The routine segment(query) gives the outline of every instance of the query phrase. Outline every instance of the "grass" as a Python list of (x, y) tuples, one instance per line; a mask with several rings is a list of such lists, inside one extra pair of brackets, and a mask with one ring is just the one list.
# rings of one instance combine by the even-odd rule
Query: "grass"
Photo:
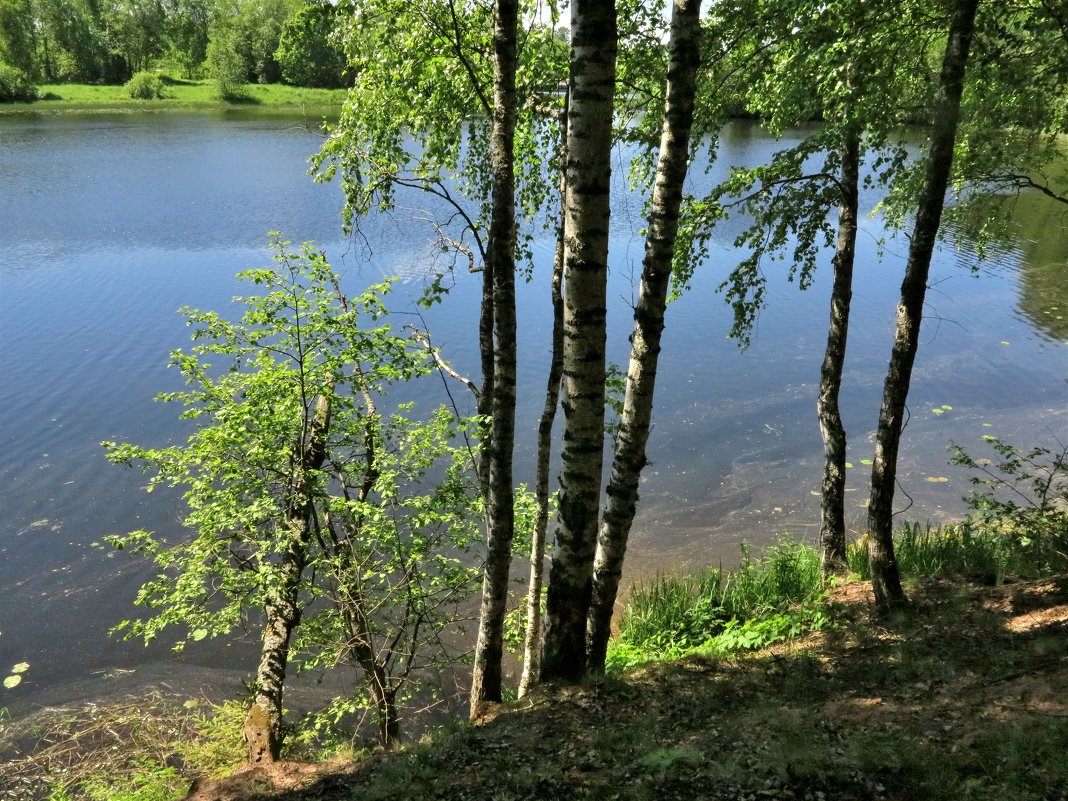
[(214, 81), (185, 81), (164, 76), (166, 97), (162, 99), (134, 100), (123, 85), (45, 84), (39, 86), (40, 99), (32, 103), (13, 103), (0, 105), (0, 113), (33, 112), (177, 111), (231, 109), (284, 112), (300, 111), (325, 115), (338, 114), (346, 95), (345, 89), (318, 89), (295, 87), (278, 84), (246, 84), (243, 97), (228, 102), (220, 99)]
[(289, 801), (374, 801), (400, 798), (646, 801), (754, 799), (869, 799), (873, 801), (1068, 801), (1068, 707), (1064, 694), (1068, 686), (1068, 575), (1055, 579), (991, 587), (959, 581), (922, 579), (913, 589), (913, 612), (897, 621), (871, 619), (866, 585), (847, 581), (829, 592), (839, 607), (837, 627), (777, 647), (723, 660), (695, 658), (651, 664), (624, 679), (617, 674), (583, 687), (544, 687), (479, 725), (455, 725), (401, 751), (365, 760), (283, 796)]
[[(757, 558), (746, 552), (738, 570), (653, 581), (632, 593), (614, 647), (626, 642), (642, 653), (644, 666), (626, 676), (618, 670), (580, 687), (540, 687), (530, 696), (492, 711), (480, 724), (452, 723), (392, 754), (361, 755), (356, 761), (315, 766), (300, 776), (251, 772), (207, 785), (199, 798), (257, 800), (273, 782), (289, 801), (338, 801), (406, 798), (564, 799), (725, 801), (738, 798), (1017, 801), (1068, 801), (1068, 580), (1068, 575), (992, 586), (961, 579), (957, 567), (981, 564), (990, 548), (986, 536), (913, 526), (898, 532), (903, 554), (915, 565), (957, 573), (957, 578), (913, 578), (908, 611), (889, 617), (872, 617), (870, 585), (856, 580), (821, 584), (815, 550), (786, 539)], [(0, 752), (24, 742), (22, 755), (0, 762), (0, 799), (171, 801), (180, 794), (178, 777), (218, 775), (240, 757), (241, 704), (205, 709), (160, 698), (50, 712), (0, 734)], [(1012, 565), (1038, 570), (1051, 550), (1010, 536), (1002, 547), (1014, 552)]]
[[(1039, 522), (1030, 520), (1026, 516), (1013, 519), (992, 520), (972, 519), (936, 527), (914, 523), (904, 523), (896, 534), (894, 552), (901, 574), (908, 577), (956, 575), (994, 585), (1001, 584), (1006, 577), (1032, 578), (1068, 570), (1068, 514), (1046, 513)], [(860, 539), (847, 549), (849, 567), (862, 579), (870, 579), (866, 540)]]
[[(759, 648), (832, 625), (832, 618), (824, 599), (826, 587), (820, 573), (818, 552), (811, 547), (785, 538), (757, 558), (744, 546), (741, 565), (734, 571), (713, 569), (694, 576), (662, 577), (633, 587), (619, 622), (618, 634), (609, 646), (608, 669), (629, 670), (648, 661), (677, 658), (688, 654), (723, 655)], [(895, 557), (904, 578), (954, 576), (998, 586), (1008, 577), (1026, 579), (1068, 572), (1068, 514), (1045, 508), (1039, 515), (1023, 510), (1009, 518), (972, 518), (936, 527), (914, 523), (903, 524), (895, 536)], [(849, 567), (861, 580), (870, 580), (866, 540), (860, 539), (848, 548)]]
[(819, 555), (813, 548), (785, 538), (758, 557), (753, 557), (748, 547), (743, 545), (741, 566), (734, 570), (712, 569), (695, 576), (659, 577), (647, 584), (633, 587), (619, 621), (619, 630), (609, 647), (608, 668), (626, 670), (652, 659), (674, 658), (694, 650), (726, 652), (760, 647), (818, 626), (826, 619), (820, 608), (825, 588), (820, 572)]

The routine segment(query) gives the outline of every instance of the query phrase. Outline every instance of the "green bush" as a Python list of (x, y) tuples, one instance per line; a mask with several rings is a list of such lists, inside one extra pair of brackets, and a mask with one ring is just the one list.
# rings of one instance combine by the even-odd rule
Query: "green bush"
[(125, 88), (131, 98), (142, 100), (162, 99), (166, 97), (165, 85), (159, 75), (148, 71), (141, 71), (133, 75), (129, 81), (125, 84)]
[(0, 62), (0, 102), (31, 102), (37, 99), (38, 95), (37, 87), (25, 71), (16, 67)]

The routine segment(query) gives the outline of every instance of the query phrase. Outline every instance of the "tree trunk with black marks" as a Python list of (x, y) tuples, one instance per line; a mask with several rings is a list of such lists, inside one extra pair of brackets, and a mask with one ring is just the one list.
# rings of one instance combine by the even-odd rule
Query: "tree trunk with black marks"
[(613, 107), (618, 36), (614, 0), (577, 0), (572, 7), (571, 100), (568, 116), (566, 177), (568, 188), (565, 210), (563, 396), (564, 424), (559, 509), (548, 592), (541, 674), (543, 680), (578, 681), (586, 672), (585, 629), (591, 594), (593, 561), (599, 518), (604, 442), (606, 295)]
[(847, 438), (839, 407), (839, 399), (847, 344), (858, 219), (858, 198), (860, 151), (860, 131), (858, 126), (850, 125), (845, 133), (842, 145), (841, 158), (839, 223), (830, 306), (830, 315), (825, 355), (822, 365), (817, 410), (825, 457), (821, 497), (821, 525), (820, 530), (821, 566), (824, 576), (845, 572), (846, 562), (845, 498)]
[(700, 0), (675, 0), (671, 25), (670, 54), (665, 96), (664, 116), (638, 300), (635, 312), (623, 409), (616, 437), (612, 470), (607, 489), (607, 503), (597, 545), (587, 629), (588, 670), (603, 673), (612, 617), (629, 535), (636, 509), (640, 474), (647, 461), (646, 448), (652, 417), (655, 384), (684, 183), (688, 168), (689, 147), (700, 58)]
[(925, 179), (918, 206), (898, 308), (894, 343), (885, 382), (876, 441), (868, 519), (869, 535), (869, 556), (876, 604), (884, 608), (901, 604), (905, 601), (892, 541), (893, 504), (898, 453), (907, 397), (917, 348), (931, 258), (939, 227), (952, 164), (964, 80), (978, 0), (958, 0), (953, 10), (939, 82), (939, 96), (933, 122)]
[(260, 661), (256, 677), (256, 693), (244, 724), (244, 734), (250, 763), (273, 762), (279, 759), (282, 742), (282, 704), (291, 635), (301, 620), (299, 596), (308, 545), (312, 535), (315, 510), (313, 495), (315, 480), (312, 473), (322, 467), (326, 455), (325, 440), (330, 423), (331, 403), (328, 394), (317, 397), (314, 416), (302, 441), (294, 445), (295, 456), (291, 485), (285, 503), (284, 519), (281, 524), (286, 538), (286, 547), (277, 568), (277, 573), (265, 599), (265, 621)]
[(491, 437), (488, 470), (488, 535), (479, 629), (475, 648), (471, 697), (471, 715), (476, 717), (482, 703), (502, 701), (502, 676), (503, 636), (514, 525), (514, 499), (512, 469), (515, 417), (516, 371), (515, 251), (516, 247), (514, 149), (517, 108), (516, 84), (518, 0), (496, 0), (494, 23), (494, 103), (490, 147), (493, 176), (492, 211), (487, 252), (492, 274), (492, 299), (494, 340)]
[[(547, 380), (545, 401), (538, 429), (536, 488), (537, 513), (532, 537), (524, 645), (523, 667), (518, 692), (520, 698), (526, 695), (537, 680), (540, 672), (540, 657), (542, 625), (541, 600), (543, 581), (546, 534), (548, 521), (549, 481), (552, 430), (559, 399), (563, 365), (563, 308), (562, 287), (564, 248), (564, 228), (562, 217), (558, 230), (551, 285), (551, 296), (553, 315), (551, 363)], [(566, 162), (567, 111), (569, 103), (569, 93), (565, 97), (564, 114), (561, 129), (561, 164)], [(566, 175), (560, 175), (561, 211), (566, 204)]]

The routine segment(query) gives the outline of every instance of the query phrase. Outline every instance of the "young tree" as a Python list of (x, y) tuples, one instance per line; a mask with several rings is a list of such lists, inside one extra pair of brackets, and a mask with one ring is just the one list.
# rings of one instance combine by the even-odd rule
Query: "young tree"
[(868, 519), (870, 560), (876, 605), (886, 607), (903, 603), (905, 599), (893, 550), (892, 531), (893, 504), (898, 453), (908, 391), (917, 348), (930, 263), (939, 228), (952, 166), (965, 72), (979, 0), (957, 0), (953, 8), (938, 86), (939, 96), (935, 106), (923, 187), (919, 197), (898, 310), (894, 342), (885, 382), (877, 431)]
[(614, 0), (578, 0), (572, 7), (572, 47), (567, 141), (564, 276), (563, 396), (564, 424), (559, 509), (548, 592), (541, 672), (542, 680), (578, 680), (586, 671), (586, 618), (591, 599), (593, 562), (598, 529), (604, 444), (606, 301), (613, 107), (617, 45), (617, 20)]
[(515, 133), (518, 109), (516, 83), (517, 57), (518, 1), (498, 0), (494, 3), (493, 60), (493, 99), (490, 147), (492, 178), (491, 201), (492, 205), (486, 266), (492, 282), (492, 308), (494, 333), (491, 437), (488, 458), (487, 502), (489, 526), (479, 630), (475, 648), (471, 696), (471, 715), (476, 717), (481, 703), (502, 701), (501, 661), (503, 656), (504, 624), (507, 611), (509, 574), (515, 525), (512, 469), (514, 441), (516, 395), (516, 335), (515, 262), (516, 240), (515, 189)]
[[(524, 630), (523, 665), (518, 692), (521, 699), (539, 679), (542, 642), (542, 616), (546, 538), (550, 510), (549, 478), (553, 427), (559, 402), (563, 370), (563, 300), (562, 293), (564, 246), (564, 226), (561, 218), (557, 224), (557, 238), (550, 287), (552, 322), (550, 366), (546, 381), (546, 395), (538, 425), (535, 492), (536, 500), (536, 512), (531, 541), (526, 617)], [(559, 162), (566, 164), (567, 117), (569, 89), (565, 89), (564, 107), (559, 116), (561, 136)], [(565, 175), (561, 173), (559, 182), (562, 207), (566, 205), (567, 184)]]
[[(107, 443), (111, 461), (139, 465), (152, 474), (149, 488), (162, 484), (185, 486), (193, 539), (171, 545), (144, 531), (110, 539), (114, 546), (147, 553), (164, 571), (141, 589), (137, 602), (160, 610), (154, 617), (122, 624), (127, 634), (151, 639), (172, 623), (188, 627), (192, 640), (227, 634), (256, 606), (263, 609), (263, 639), (254, 697), (245, 725), (250, 761), (277, 760), (282, 744), (282, 703), (292, 646), (307, 604), (319, 596), (332, 600), (332, 611), (319, 611), (302, 645), (315, 661), (326, 651), (354, 661), (364, 672), (386, 745), (396, 738), (396, 694), (450, 620), (449, 606), (470, 591), (474, 572), (455, 561), (476, 531), (474, 508), (461, 474), (466, 452), (452, 453), (447, 443), (457, 424), (442, 410), (425, 423), (412, 422), (401, 413), (381, 418), (374, 401), (388, 384), (428, 372), (424, 350), (390, 331), (379, 295), (386, 287), (373, 287), (350, 305), (339, 296), (335, 277), (322, 255), (307, 247), (297, 258), (277, 243), (280, 270), (252, 270), (246, 275), (266, 292), (243, 300), (247, 311), (237, 323), (215, 314), (187, 311), (197, 344), (190, 353), (176, 351), (172, 358), (191, 388), (160, 397), (186, 406), (183, 415), (198, 424), (187, 445), (156, 449)], [(449, 463), (445, 480), (422, 492), (411, 492), (442, 459)], [(207, 361), (217, 357), (227, 369), (221, 372)]]
[(248, 79), (248, 71), (245, 61), (238, 51), (234, 31), (228, 27), (221, 25), (214, 25), (211, 30), (207, 46), (205, 63), (208, 73), (215, 83), (220, 98), (229, 101), (238, 100), (246, 96), (245, 85)]

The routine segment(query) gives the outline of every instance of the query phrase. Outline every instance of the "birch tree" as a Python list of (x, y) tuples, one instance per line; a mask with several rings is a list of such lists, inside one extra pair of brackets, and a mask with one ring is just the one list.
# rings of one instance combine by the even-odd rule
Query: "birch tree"
[[(151, 475), (148, 488), (164, 485), (184, 487), (190, 538), (172, 542), (145, 530), (108, 539), (114, 547), (148, 556), (160, 573), (141, 588), (136, 601), (155, 613), (119, 626), (125, 634), (151, 640), (173, 625), (188, 631), (175, 646), (228, 634), (249, 616), (262, 616), (262, 640), (253, 701), (244, 725), (251, 763), (277, 760), (282, 747), (282, 704), (295, 641), (303, 663), (327, 665), (352, 660), (363, 673), (385, 746), (397, 737), (396, 699), (413, 671), (448, 661), (443, 634), (455, 622), (456, 606), (473, 591), (474, 569), (458, 561), (477, 531), (476, 504), (465, 474), (467, 451), (450, 447), (458, 425), (445, 409), (423, 421), (408, 420), (400, 409), (390, 417), (380, 416), (370, 398), (382, 396), (387, 385), (428, 373), (424, 350), (390, 330), (380, 298), (385, 286), (374, 286), (350, 304), (338, 305), (335, 277), (321, 254), (309, 248), (296, 257), (277, 242), (280, 267), (245, 274), (264, 294), (243, 298), (245, 313), (234, 323), (215, 312), (186, 311), (197, 342), (190, 352), (175, 351), (171, 358), (190, 388), (160, 397), (179, 404), (196, 428), (186, 444), (155, 449), (106, 442), (112, 462), (138, 466)], [(426, 474), (440, 467), (446, 477), (427, 483)]]
[[(562, 76), (561, 46), (551, 30), (536, 24), (521, 30), (518, 23), (528, 9), (511, 0), (496, 3), (491, 20), (481, 3), (435, 3), (417, 7), (386, 0), (354, 7), (347, 35), (356, 80), (340, 123), (317, 162), (324, 176), (340, 175), (348, 197), (349, 212), (392, 208), (398, 188), (418, 188), (447, 206), (446, 218), (431, 221), (439, 246), (482, 273), (482, 299), (479, 332), (482, 385), (478, 395), (478, 413), (487, 422), (480, 434), (480, 472), (486, 498), (487, 543), (482, 613), (474, 659), (472, 714), (485, 701), (501, 701), (501, 658), (514, 525), (512, 473), (515, 403), (515, 259), (530, 260), (533, 229), (548, 207), (551, 221), (553, 177), (543, 169), (555, 149), (555, 119), (539, 110)], [(438, 300), (447, 290), (452, 265), (437, 268), (430, 287)], [(517, 231), (516, 213), (526, 225)]]
[(635, 311), (623, 409), (615, 439), (612, 468), (607, 488), (608, 498), (598, 539), (593, 571), (592, 594), (587, 623), (587, 657), (589, 670), (602, 673), (610, 633), (611, 621), (628, 539), (637, 506), (639, 476), (646, 463), (646, 448), (652, 416), (655, 383), (683, 189), (689, 161), (690, 133), (693, 121), (698, 70), (700, 65), (700, 0), (676, 0), (672, 8), (671, 29), (662, 129), (638, 299)]
[(578, 680), (586, 671), (585, 628), (591, 595), (593, 562), (599, 517), (604, 441), (606, 292), (610, 199), (612, 127), (617, 47), (617, 20), (614, 0), (577, 0), (572, 7), (572, 45), (567, 139), (564, 273), (563, 396), (564, 424), (558, 518), (555, 531), (555, 548), (549, 581), (541, 671), (542, 680)]
[(515, 132), (517, 113), (516, 87), (518, 8), (517, 0), (496, 0), (493, 27), (493, 97), (490, 154), (492, 172), (491, 209), (487, 270), (492, 282), (493, 346), (492, 423), (488, 459), (488, 514), (489, 526), (479, 629), (475, 648), (471, 696), (471, 715), (476, 717), (481, 703), (502, 701), (502, 661), (512, 543), (515, 525), (513, 482), (513, 457), (516, 395), (515, 208)]
[(873, 464), (868, 518), (869, 552), (876, 605), (884, 607), (902, 604), (905, 599), (894, 554), (892, 536), (893, 502), (896, 479), (897, 459), (911, 374), (916, 355), (930, 263), (938, 232), (952, 166), (965, 74), (979, 0), (957, 0), (953, 8), (939, 81), (924, 182), (918, 203), (898, 309), (895, 336), (883, 392)]

